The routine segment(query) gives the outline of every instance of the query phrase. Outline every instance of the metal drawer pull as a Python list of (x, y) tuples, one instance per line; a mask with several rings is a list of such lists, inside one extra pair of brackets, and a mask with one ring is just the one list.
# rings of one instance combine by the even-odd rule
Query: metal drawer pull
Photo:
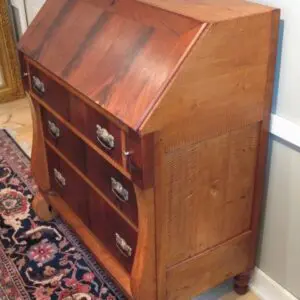
[(49, 120), (48, 121), (48, 130), (51, 136), (55, 139), (59, 138), (60, 136), (60, 130), (58, 126), (53, 122)]
[(107, 150), (111, 150), (114, 148), (115, 144), (115, 140), (113, 136), (104, 128), (99, 125), (96, 125), (96, 131), (97, 141)]
[(121, 183), (116, 180), (116, 179), (112, 177), (111, 180), (111, 187), (112, 191), (118, 199), (119, 201), (124, 202), (128, 202), (129, 198), (129, 194), (128, 190), (125, 189)]
[(132, 158), (133, 158), (132, 155), (133, 157), (134, 151), (132, 150), (128, 150), (130, 151), (125, 150), (127, 151), (123, 151), (123, 155), (125, 156), (126, 161), (126, 165), (129, 171), (130, 172), (134, 172), (134, 171), (138, 170), (138, 168), (135, 164)]
[(133, 252), (132, 249), (122, 237), (117, 233), (115, 233), (116, 245), (121, 254), (125, 256), (126, 257), (131, 257)]
[(134, 151), (130, 150), (131, 151), (123, 151), (123, 155), (127, 158), (134, 154)]
[(45, 92), (46, 91), (44, 83), (36, 76), (32, 76), (32, 84), (34, 89), (39, 93), (43, 95)]
[(66, 180), (60, 172), (56, 169), (54, 169), (54, 176), (56, 181), (61, 187), (65, 187), (66, 185)]

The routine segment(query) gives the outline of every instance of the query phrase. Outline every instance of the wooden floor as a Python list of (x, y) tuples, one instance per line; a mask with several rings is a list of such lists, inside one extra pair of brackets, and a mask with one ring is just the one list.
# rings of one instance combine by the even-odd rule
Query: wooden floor
[(30, 108), (28, 99), (25, 99), (13, 101), (14, 102), (9, 102), (4, 104), (0, 104), (0, 129), (6, 128), (14, 137), (20, 145), (26, 152), (30, 152), (31, 147), (32, 143), (32, 124)]
[[(0, 128), (4, 128), (9, 130), (15, 138), (20, 145), (28, 152), (30, 152), (32, 141), (32, 123), (29, 103), (28, 99), (24, 99), (15, 101), (4, 104), (0, 104)], [(204, 295), (198, 297), (194, 300), (258, 300), (260, 299), (250, 292), (244, 296), (239, 296), (232, 292), (228, 284), (224, 284), (219, 287)]]

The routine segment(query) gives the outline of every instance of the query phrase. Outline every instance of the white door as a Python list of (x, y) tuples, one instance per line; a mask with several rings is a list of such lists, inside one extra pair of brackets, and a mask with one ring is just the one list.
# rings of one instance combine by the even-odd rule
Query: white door
[(12, 6), (13, 20), (17, 39), (19, 39), (26, 30), (28, 26), (32, 21), (45, 2), (47, 0), (10, 0), (11, 8)]

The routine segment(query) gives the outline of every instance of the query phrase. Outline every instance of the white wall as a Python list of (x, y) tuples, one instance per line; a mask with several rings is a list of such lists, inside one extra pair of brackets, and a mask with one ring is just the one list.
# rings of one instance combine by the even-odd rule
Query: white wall
[(25, 0), (25, 4), (27, 16), (28, 21), (29, 25), (37, 13), (46, 1), (47, 0)]
[[(270, 143), (268, 181), (266, 188), (265, 207), (262, 219), (262, 230), (260, 247), (258, 255), (258, 267), (265, 273), (294, 295), (300, 299), (300, 149), (271, 135)], [(275, 91), (273, 107), (273, 112), (290, 121), (300, 125), (300, 0), (254, 0), (252, 1), (281, 8), (281, 20), (280, 47), (277, 70), (277, 78), (279, 77)], [(300, 137), (300, 131), (286, 132), (283, 128), (283, 136), (292, 135)]]
[(265, 273), (297, 297), (300, 298), (300, 277), (299, 273), (300, 267), (300, 156), (299, 149), (296, 150), (284, 144), (276, 139), (272, 138), (270, 145), (270, 159), (269, 184), (268, 184), (264, 214), (260, 249), (258, 259), (258, 267)]
[(276, 104), (276, 113), (300, 125), (300, 108), (299, 104), (300, 96), (300, 86), (299, 82), (300, 78), (299, 57), (300, 49), (300, 0), (251, 0), (254, 2), (270, 5), (281, 9), (281, 18), (284, 24), (283, 25), (284, 29), (283, 36), (282, 50), (280, 72), (280, 79), (278, 93), (278, 100)]

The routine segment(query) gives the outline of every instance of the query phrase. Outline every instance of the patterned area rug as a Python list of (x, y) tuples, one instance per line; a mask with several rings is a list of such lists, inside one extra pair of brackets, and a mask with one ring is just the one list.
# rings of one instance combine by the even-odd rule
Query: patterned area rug
[(50, 300), (54, 299), (77, 300), (104, 299), (108, 300), (125, 299), (123, 295), (107, 275), (97, 264), (91, 255), (78, 240), (67, 226), (58, 218), (50, 222), (40, 221), (31, 208), (31, 202), (36, 189), (36, 186), (30, 174), (30, 160), (6, 131), (0, 129), (0, 300), (18, 300), (27, 299)]

